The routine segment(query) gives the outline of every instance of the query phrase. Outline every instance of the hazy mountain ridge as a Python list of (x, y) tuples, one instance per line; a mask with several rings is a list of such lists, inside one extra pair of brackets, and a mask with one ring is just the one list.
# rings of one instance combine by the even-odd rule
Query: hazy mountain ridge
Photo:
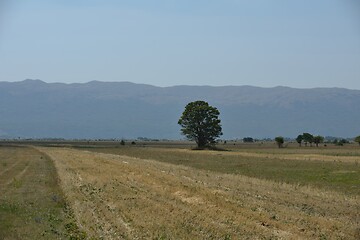
[(222, 87), (200, 86), (187, 86), (159, 87), (143, 84), (136, 84), (128, 82), (104, 82), (94, 81), (82, 84), (46, 83), (39, 80), (26, 80), (21, 82), (0, 82), (0, 135), (28, 137), (100, 138), (128, 138), (143, 137), (176, 139), (181, 137), (177, 121), (187, 103), (196, 100), (204, 100), (215, 106), (220, 110), (223, 127), (224, 138), (241, 138), (245, 136), (262, 137), (272, 137), (279, 135), (294, 137), (298, 134), (307, 131), (315, 134), (350, 137), (360, 134), (360, 127), (356, 124), (360, 116), (360, 91), (338, 88), (328, 88), (298, 89), (286, 87), (263, 88), (248, 86), (226, 86)]

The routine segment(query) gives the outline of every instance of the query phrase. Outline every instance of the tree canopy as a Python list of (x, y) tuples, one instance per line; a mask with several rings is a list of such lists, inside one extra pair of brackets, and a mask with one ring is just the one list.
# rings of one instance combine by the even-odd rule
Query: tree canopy
[(316, 145), (317, 148), (318, 146), (318, 144), (323, 142), (324, 141), (324, 137), (319, 135), (316, 136), (315, 137), (314, 135), (313, 140)]
[(356, 137), (355, 137), (354, 141), (359, 143), (360, 146), (360, 135)]
[(303, 135), (298, 135), (296, 139), (296, 140), (299, 145), (300, 147), (303, 140)]
[(313, 143), (314, 139), (313, 135), (309, 133), (303, 133), (302, 136), (303, 136), (303, 140), (305, 143), (306, 146), (308, 142), (309, 144), (310, 142), (310, 145)]
[(284, 142), (284, 138), (281, 136), (279, 136), (275, 138), (275, 140), (279, 148), (281, 148), (282, 147)]
[(243, 140), (243, 142), (247, 143), (251, 143), (255, 141), (254, 140), (252, 137), (244, 137)]
[(222, 135), (222, 128), (220, 122), (219, 115), (220, 113), (217, 108), (210, 106), (207, 102), (203, 101), (195, 101), (187, 104), (183, 113), (178, 122), (178, 124), (182, 127), (181, 131), (189, 140), (193, 140), (197, 143), (198, 147), (204, 147), (215, 143), (216, 138)]

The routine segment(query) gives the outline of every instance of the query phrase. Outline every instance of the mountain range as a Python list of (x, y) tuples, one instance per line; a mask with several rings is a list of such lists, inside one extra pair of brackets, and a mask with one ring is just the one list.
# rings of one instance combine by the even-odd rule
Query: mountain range
[(327, 136), (352, 137), (360, 134), (360, 90), (353, 90), (338, 88), (324, 88), (300, 89), (285, 87), (264, 88), (249, 86), (225, 86), (221, 87), (203, 86), (183, 86), (163, 87), (125, 82), (107, 82), (93, 81), (86, 83), (75, 83), (71, 84), (57, 83), (48, 83), (38, 80), (25, 80), (18, 82), (0, 82), (0, 137), (45, 138), (60, 138), (73, 139), (88, 138), (92, 139), (103, 138), (133, 138), (142, 137), (162, 139), (178, 139), (183, 138), (180, 133), (180, 127), (177, 122), (186, 104), (196, 100), (202, 100), (219, 109), (224, 134), (222, 138), (227, 139), (243, 138), (248, 136), (256, 138), (272, 138), (279, 135), (286, 137), (294, 137), (304, 132)]

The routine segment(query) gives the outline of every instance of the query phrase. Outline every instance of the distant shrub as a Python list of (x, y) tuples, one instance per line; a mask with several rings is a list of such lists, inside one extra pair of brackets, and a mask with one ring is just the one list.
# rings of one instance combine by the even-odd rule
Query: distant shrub
[(275, 138), (275, 140), (279, 148), (281, 148), (283, 146), (284, 142), (284, 138), (281, 136), (279, 136)]
[(339, 139), (341, 140), (336, 139), (332, 142), (336, 145), (339, 146), (344, 146), (342, 145), (347, 144), (350, 142), (348, 140), (344, 139)]
[(124, 146), (125, 145), (125, 141), (123, 140), (121, 140), (120, 145)]
[(301, 134), (297, 136), (296, 141), (299, 145), (301, 148), (301, 144), (304, 138), (302, 134)]
[(254, 140), (252, 137), (245, 137), (244, 139), (243, 137), (243, 142), (247, 143), (251, 143), (255, 141)]
[(360, 146), (360, 136), (356, 136), (358, 137), (355, 137), (354, 141), (358, 143)]
[(320, 136), (319, 134), (318, 136), (314, 136), (313, 139), (313, 140), (316, 145), (317, 148), (320, 142), (321, 144), (324, 140), (324, 137)]
[(314, 141), (314, 136), (312, 134), (308, 133), (303, 133), (302, 135), (302, 139), (304, 142), (306, 147), (309, 142), (311, 147), (312, 145), (312, 144)]

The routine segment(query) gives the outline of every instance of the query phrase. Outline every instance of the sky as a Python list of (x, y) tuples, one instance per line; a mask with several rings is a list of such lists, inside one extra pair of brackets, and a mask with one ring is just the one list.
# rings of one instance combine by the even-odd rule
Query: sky
[(286, 86), (299, 88), (336, 87), (360, 89), (360, 1), (356, 0), (179, 0), (126, 0), (0, 0), (0, 81), (20, 81), (26, 79), (40, 79), (46, 82), (82, 83), (94, 80), (105, 81), (127, 81), (162, 86), (187, 85), (248, 85), (264, 87)]

